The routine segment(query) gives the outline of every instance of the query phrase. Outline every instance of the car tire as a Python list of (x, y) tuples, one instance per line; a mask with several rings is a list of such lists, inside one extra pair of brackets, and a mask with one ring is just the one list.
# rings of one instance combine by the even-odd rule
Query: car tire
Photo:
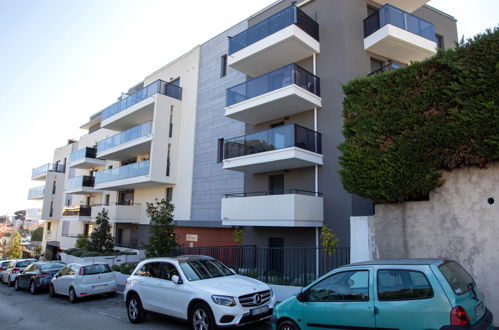
[(54, 287), (51, 283), (49, 286), (49, 295), (52, 299), (53, 298), (57, 297), (57, 295), (55, 291)]
[(18, 279), (16, 279), (14, 284), (14, 288), (17, 292), (18, 291), (20, 290), (19, 283)]
[(289, 320), (285, 320), (283, 321), (278, 323), (277, 330), (300, 330), (300, 328), (293, 321)]
[(189, 322), (191, 329), (196, 330), (209, 330), (216, 329), (216, 325), (213, 314), (210, 307), (205, 303), (196, 303), (191, 310), (189, 317)]
[(128, 318), (130, 322), (135, 324), (143, 322), (145, 319), (147, 314), (143, 308), (141, 301), (138, 295), (136, 294), (132, 294), (127, 297), (126, 305)]
[(8, 287), (12, 287), (13, 283), (11, 282), (10, 275), (9, 276), (7, 282)]
[(30, 289), (29, 287), (30, 292), (32, 295), (36, 295), (38, 290), (36, 287), (36, 285), (34, 281), (31, 281), (30, 284)]
[(78, 298), (75, 291), (72, 287), (70, 287), (68, 297), (69, 302), (74, 304), (78, 302)]

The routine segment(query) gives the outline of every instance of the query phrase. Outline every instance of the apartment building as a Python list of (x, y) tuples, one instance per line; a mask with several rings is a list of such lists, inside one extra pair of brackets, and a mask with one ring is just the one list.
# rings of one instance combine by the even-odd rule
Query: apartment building
[[(174, 203), (178, 242), (188, 245), (235, 245), (232, 235), (235, 227), (245, 230), (244, 244), (265, 247), (308, 247), (317, 246), (321, 227), (327, 224), (340, 239), (342, 246), (350, 246), (350, 217), (369, 215), (373, 209), (372, 203), (344, 191), (338, 174), (340, 153), (337, 147), (342, 141), (342, 84), (354, 78), (395, 69), (434, 55), (438, 48), (451, 48), (457, 39), (456, 19), (427, 5), (425, 0), (372, 1), (368, 0), (280, 0), (211, 39), (147, 77), (120, 97), (118, 101), (92, 116), (82, 128), (89, 132), (78, 141), (57, 150), (53, 165), (36, 171), (45, 173), (46, 185), (29, 194), (45, 201), (41, 219), (47, 220), (46, 233), (58, 232), (57, 241), (48, 235), (46, 242), (65, 248), (74, 244), (76, 234), (90, 234), (96, 214), (103, 209), (108, 210), (117, 244), (138, 247), (147, 240), (149, 220), (145, 214), (145, 204), (164, 197)], [(58, 200), (50, 189), (63, 193)], [(52, 198), (51, 213), (45, 206)]]

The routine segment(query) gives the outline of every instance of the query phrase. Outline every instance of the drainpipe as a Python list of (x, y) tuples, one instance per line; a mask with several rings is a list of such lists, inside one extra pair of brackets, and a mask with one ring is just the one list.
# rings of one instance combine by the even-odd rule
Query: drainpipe
[[(319, 247), (320, 249), (319, 240), (319, 228), (315, 226), (315, 238), (316, 254), (315, 259), (316, 268), (315, 270), (316, 274), (316, 278), (318, 278), (320, 269), (319, 266)], [(318, 196), (319, 187), (318, 176), (318, 165), (315, 165), (315, 195)], [(314, 106), (314, 131), (317, 132), (318, 130), (318, 121), (317, 114), (318, 108)], [(317, 75), (316, 54), (314, 52), (313, 57), (313, 73), (316, 77)], [(313, 1), (314, 0), (309, 0), (304, 2), (303, 2), (299, 5), (303, 5), (309, 2)]]

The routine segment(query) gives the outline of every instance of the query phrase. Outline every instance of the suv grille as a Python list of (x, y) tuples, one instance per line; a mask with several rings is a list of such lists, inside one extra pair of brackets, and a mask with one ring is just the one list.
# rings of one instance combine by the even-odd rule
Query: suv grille
[(269, 290), (265, 290), (267, 291), (263, 291), (246, 295), (241, 296), (238, 298), (240, 303), (243, 307), (247, 307), (258, 306), (267, 303), (271, 298), (271, 291)]

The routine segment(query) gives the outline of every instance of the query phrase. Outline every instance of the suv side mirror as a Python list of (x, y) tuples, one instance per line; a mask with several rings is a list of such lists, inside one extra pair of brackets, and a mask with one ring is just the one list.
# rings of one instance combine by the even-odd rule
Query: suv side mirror
[(178, 275), (173, 275), (172, 278), (172, 282), (175, 284), (183, 284), (183, 282), (179, 277)]

